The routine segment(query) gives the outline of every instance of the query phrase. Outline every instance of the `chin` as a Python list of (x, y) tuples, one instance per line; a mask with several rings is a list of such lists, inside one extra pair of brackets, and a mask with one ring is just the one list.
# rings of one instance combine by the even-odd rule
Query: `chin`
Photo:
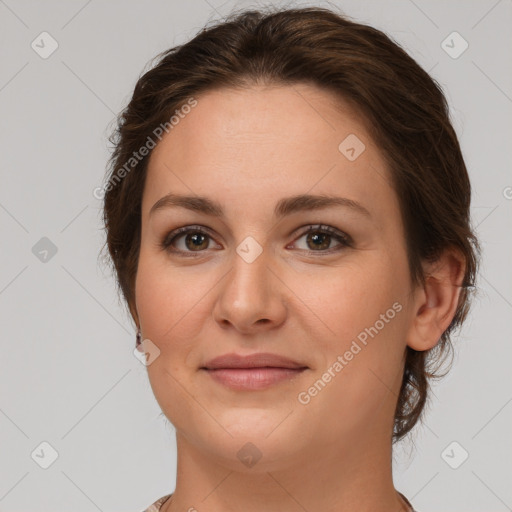
[(229, 438), (223, 437), (218, 444), (210, 438), (207, 442), (209, 452), (225, 466), (231, 470), (239, 472), (264, 473), (284, 469), (293, 465), (292, 458), (300, 448), (292, 437), (272, 434), (270, 437), (266, 434), (262, 436), (253, 435)]

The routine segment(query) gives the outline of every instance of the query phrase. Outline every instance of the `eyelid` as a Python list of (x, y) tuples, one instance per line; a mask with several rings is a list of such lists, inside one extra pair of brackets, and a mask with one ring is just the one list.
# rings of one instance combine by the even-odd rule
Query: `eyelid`
[[(207, 251), (183, 251), (179, 249), (171, 250), (172, 243), (179, 237), (191, 233), (201, 233), (206, 235), (217, 244), (215, 237), (211, 229), (201, 225), (187, 225), (175, 229), (166, 234), (159, 246), (164, 250), (177, 254), (186, 254), (190, 256), (197, 256)], [(353, 241), (349, 235), (342, 231), (329, 225), (319, 224), (309, 224), (299, 228), (290, 236), (294, 236), (292, 245), (299, 239), (311, 232), (320, 232), (331, 236), (336, 239), (339, 243), (337, 247), (352, 247)], [(335, 247), (325, 250), (313, 250), (301, 249), (309, 254), (313, 253), (318, 254), (330, 254), (339, 250)]]
[[(211, 239), (215, 241), (215, 236), (213, 235), (213, 231), (206, 227), (201, 225), (187, 225), (175, 229), (166, 234), (161, 243), (161, 248), (168, 251), (172, 243), (180, 236), (188, 234), (189, 232), (196, 233), (198, 232), (207, 235)], [(185, 252), (189, 254), (194, 254), (194, 251), (186, 251), (176, 250), (170, 252), (181, 253)], [(205, 251), (197, 251), (197, 255), (198, 254)]]
[(326, 233), (333, 236), (341, 238), (343, 240), (348, 244), (352, 244), (353, 242), (352, 238), (346, 233), (332, 226), (327, 225), (323, 224), (309, 224), (298, 229), (294, 232), (298, 232), (296, 236), (295, 240), (311, 232), (321, 232)]
[(304, 236), (311, 232), (326, 234), (338, 241), (337, 245), (326, 250), (321, 250), (301, 249), (299, 250), (308, 255), (314, 254), (320, 257), (326, 257), (340, 252), (344, 249), (353, 247), (353, 240), (349, 235), (342, 231), (329, 225), (319, 224), (309, 224), (306, 229), (299, 228), (301, 231), (295, 237), (292, 243), (287, 245), (287, 249), (291, 245), (293, 245)]

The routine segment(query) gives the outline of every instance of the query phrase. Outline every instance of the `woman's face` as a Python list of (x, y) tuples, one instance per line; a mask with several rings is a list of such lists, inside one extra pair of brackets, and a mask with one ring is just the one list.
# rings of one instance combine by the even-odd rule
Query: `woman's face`
[[(411, 286), (399, 206), (385, 163), (357, 114), (346, 103), (337, 109), (330, 94), (307, 84), (242, 90), (220, 89), (197, 96), (197, 103), (161, 141), (151, 154), (142, 205), (142, 234), (136, 286), (136, 309), (146, 347), (151, 354), (147, 372), (156, 398), (164, 413), (189, 445), (239, 469), (245, 456), (262, 457), (255, 469), (276, 468), (300, 455), (372, 449), (373, 443), (390, 442), (394, 410), (401, 381), (403, 357), (412, 316)], [(242, 356), (265, 352), (286, 357), (299, 365), (303, 370), (205, 370), (210, 359), (233, 352)], [(341, 198), (329, 205), (304, 196)], [(176, 204), (181, 196), (190, 196), (195, 200)], [(267, 384), (257, 377), (277, 379)], [(170, 234), (187, 226), (189, 232)], [(161, 200), (170, 193), (174, 199)]]

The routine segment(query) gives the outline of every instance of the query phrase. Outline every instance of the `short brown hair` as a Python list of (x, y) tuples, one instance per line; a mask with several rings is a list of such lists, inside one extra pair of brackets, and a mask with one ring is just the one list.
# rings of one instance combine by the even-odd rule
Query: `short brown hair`
[(323, 8), (307, 8), (251, 10), (231, 14), (227, 19), (205, 28), (187, 43), (170, 49), (158, 55), (156, 64), (139, 78), (129, 103), (118, 117), (116, 129), (109, 140), (114, 144), (104, 196), (104, 218), (107, 246), (117, 277), (118, 285), (128, 306), (133, 305), (141, 235), (141, 204), (149, 154), (141, 159), (127, 173), (126, 164), (151, 136), (157, 126), (163, 125), (192, 96), (211, 89), (226, 87), (249, 87), (257, 83), (283, 85), (309, 83), (331, 92), (356, 106), (391, 170), (393, 185), (398, 197), (405, 229), (409, 265), (413, 284), (424, 283), (422, 260), (435, 261), (443, 249), (454, 246), (465, 257), (465, 273), (458, 305), (453, 320), (434, 348), (428, 351), (416, 351), (407, 346), (402, 383), (395, 410), (393, 441), (400, 439), (411, 430), (420, 418), (427, 399), (430, 378), (438, 377), (439, 364), (451, 347), (450, 333), (464, 321), (468, 312), (470, 293), (477, 271), (479, 246), (470, 226), (470, 182), (457, 137), (449, 118), (449, 109), (441, 88), (400, 46), (379, 30), (351, 20), (346, 15)]

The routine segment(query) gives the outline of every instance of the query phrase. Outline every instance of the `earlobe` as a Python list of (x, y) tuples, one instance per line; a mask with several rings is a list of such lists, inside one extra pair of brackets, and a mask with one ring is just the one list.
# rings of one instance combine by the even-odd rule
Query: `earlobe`
[(465, 270), (465, 261), (463, 255), (457, 250), (453, 248), (447, 248), (434, 263), (424, 263), (425, 282), (416, 292), (413, 307), (416, 312), (409, 330), (407, 341), (408, 346), (418, 351), (429, 350), (435, 346), (452, 321), (458, 306)]

